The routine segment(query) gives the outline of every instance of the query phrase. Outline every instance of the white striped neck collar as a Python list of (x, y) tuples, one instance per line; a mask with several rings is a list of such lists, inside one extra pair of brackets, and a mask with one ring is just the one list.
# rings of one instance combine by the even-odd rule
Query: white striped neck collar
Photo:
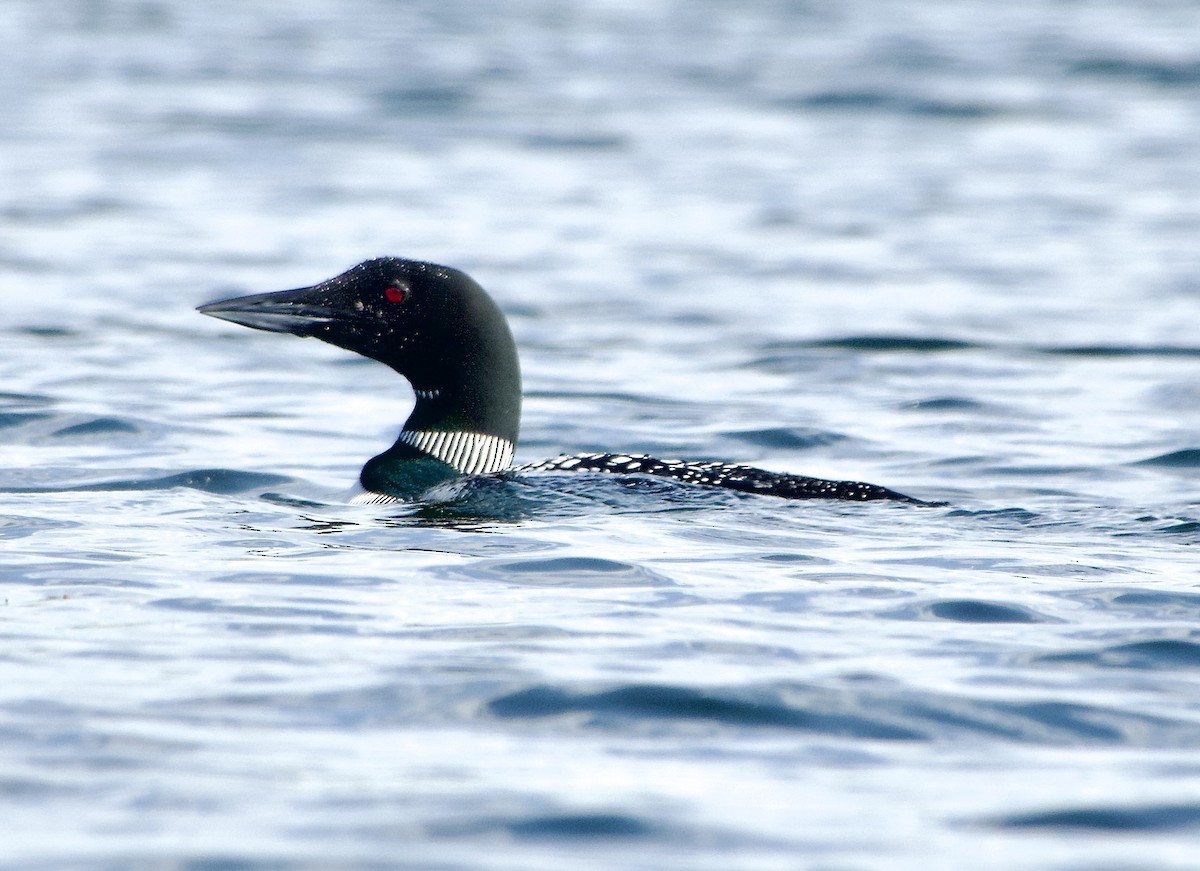
[(511, 466), (514, 452), (513, 442), (498, 436), (465, 431), (403, 430), (400, 435), (398, 441), (425, 453), (446, 464), (463, 474), (487, 474), (504, 470)]

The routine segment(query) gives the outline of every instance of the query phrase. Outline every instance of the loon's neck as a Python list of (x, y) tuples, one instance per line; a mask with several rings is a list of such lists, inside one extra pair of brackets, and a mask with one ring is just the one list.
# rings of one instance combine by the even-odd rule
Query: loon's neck
[(498, 308), (480, 321), (489, 326), (461, 339), (455, 359), (444, 358), (416, 368), (408, 361), (392, 367), (408, 376), (417, 401), (394, 446), (366, 463), (359, 478), (366, 490), (404, 498), (415, 498), (439, 483), (463, 475), (492, 473), (510, 468), (519, 432), (521, 405), (521, 384), (516, 345)]

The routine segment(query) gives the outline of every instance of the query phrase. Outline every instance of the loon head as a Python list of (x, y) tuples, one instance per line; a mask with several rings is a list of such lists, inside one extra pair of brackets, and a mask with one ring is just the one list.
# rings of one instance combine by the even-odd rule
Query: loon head
[(519, 364), (514, 340), (502, 312), (480, 286), (460, 270), (425, 262), (388, 257), (368, 260), (331, 279), (306, 288), (232, 298), (199, 306), (199, 312), (257, 329), (314, 337), (386, 364), (410, 380), (418, 402), (405, 426), (405, 432), (467, 433), (496, 437), (514, 445), (518, 436), (521, 400)]

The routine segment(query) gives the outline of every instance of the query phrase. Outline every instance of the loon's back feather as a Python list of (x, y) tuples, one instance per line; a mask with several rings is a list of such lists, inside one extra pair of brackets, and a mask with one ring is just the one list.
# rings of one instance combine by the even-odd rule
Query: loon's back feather
[(588, 453), (561, 456), (515, 467), (514, 472), (571, 472), (590, 471), (617, 474), (643, 474), (667, 478), (690, 484), (721, 487), (742, 492), (792, 499), (828, 499), (862, 501), (887, 500), (923, 505), (929, 504), (884, 487), (862, 482), (832, 480), (770, 471), (751, 466), (713, 461), (689, 461), (674, 459), (660, 459), (647, 455), (604, 453)]
[(443, 484), (472, 475), (586, 471), (663, 477), (687, 483), (792, 499), (887, 500), (922, 505), (934, 505), (877, 485), (771, 472), (750, 466), (707, 461), (664, 460), (642, 455), (603, 453), (567, 455), (517, 467), (511, 465), (519, 429), (521, 398), (520, 371), (516, 346), (503, 314), (486, 292), (463, 272), (435, 264), (389, 257), (366, 261), (341, 274), (311, 287), (223, 300), (199, 307), (203, 313), (258, 329), (315, 337), (387, 364), (410, 381), (417, 401), (395, 445), (366, 463), (359, 478), (366, 491), (353, 501), (374, 504), (425, 498)]

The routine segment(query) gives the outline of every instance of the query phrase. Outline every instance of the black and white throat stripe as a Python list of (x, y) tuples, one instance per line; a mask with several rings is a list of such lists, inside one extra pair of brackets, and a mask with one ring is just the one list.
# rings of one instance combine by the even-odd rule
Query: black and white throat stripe
[(488, 474), (508, 469), (512, 462), (514, 447), (511, 441), (497, 436), (465, 431), (436, 431), (406, 430), (399, 435), (399, 441), (430, 455), (465, 475)]

